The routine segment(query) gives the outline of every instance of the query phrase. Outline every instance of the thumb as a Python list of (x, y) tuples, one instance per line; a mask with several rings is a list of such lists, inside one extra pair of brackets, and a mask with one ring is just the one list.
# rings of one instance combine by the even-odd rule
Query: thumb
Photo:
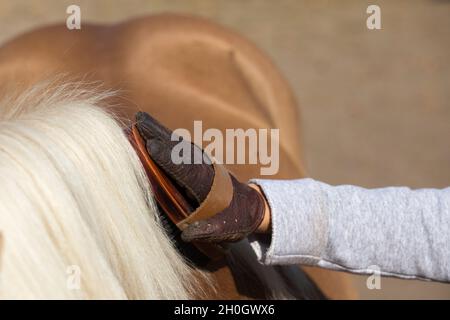
[(220, 235), (220, 231), (215, 224), (210, 221), (212, 219), (207, 219), (205, 220), (197, 221), (191, 224), (182, 232), (181, 237), (183, 241), (188, 242), (205, 239), (210, 239)]

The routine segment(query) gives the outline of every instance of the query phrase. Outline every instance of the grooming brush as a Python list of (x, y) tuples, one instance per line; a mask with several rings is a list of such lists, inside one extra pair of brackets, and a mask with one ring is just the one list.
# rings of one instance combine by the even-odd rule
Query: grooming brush
[(181, 231), (177, 225), (188, 217), (193, 210), (193, 206), (189, 203), (169, 177), (165, 174), (151, 158), (145, 146), (145, 142), (134, 124), (127, 132), (130, 141), (137, 153), (141, 161), (146, 172), (151, 185), (155, 199), (158, 205), (158, 213), (159, 219), (167, 234), (178, 250), (192, 262), (202, 265), (211, 260), (216, 260), (224, 256), (223, 248), (215, 244), (198, 242), (186, 243), (181, 240)]

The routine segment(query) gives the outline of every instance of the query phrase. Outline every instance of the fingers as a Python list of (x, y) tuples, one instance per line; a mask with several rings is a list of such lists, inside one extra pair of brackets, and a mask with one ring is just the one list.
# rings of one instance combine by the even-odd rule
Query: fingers
[(146, 143), (147, 148), (154, 161), (155, 161), (160, 165), (168, 165), (170, 161), (171, 151), (173, 147), (177, 142), (171, 140), (172, 133), (169, 129), (165, 127), (155, 119), (148, 114), (144, 112), (138, 112), (136, 115), (136, 125), (141, 135)]
[(184, 189), (188, 197), (195, 199), (200, 204), (206, 197), (211, 187), (214, 175), (214, 171), (211, 165), (207, 164), (194, 164), (194, 161), (187, 161), (187, 163), (174, 163), (172, 156), (172, 151), (178, 144), (185, 144), (181, 150), (190, 153), (187, 159), (191, 160), (199, 157), (203, 158), (203, 151), (193, 144), (172, 133), (171, 131), (145, 112), (138, 112), (136, 115), (136, 125), (141, 135), (145, 141), (147, 150), (152, 159), (180, 186)]
[(155, 140), (170, 141), (171, 131), (156, 120), (147, 113), (143, 112), (137, 112), (136, 117), (135, 115), (138, 128), (140, 132), (146, 139), (151, 140)]

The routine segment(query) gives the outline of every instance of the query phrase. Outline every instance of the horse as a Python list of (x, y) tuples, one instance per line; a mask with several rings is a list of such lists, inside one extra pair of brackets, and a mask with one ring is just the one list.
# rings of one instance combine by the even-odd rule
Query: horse
[[(28, 228), (26, 216), (16, 218), (24, 224), (16, 223), (10, 213), (11, 224), (0, 224), (2, 249), (0, 255), (0, 273), (13, 283), (0, 292), (7, 297), (132, 298), (178, 298), (243, 299), (287, 298), (314, 299), (321, 298), (344, 299), (357, 297), (350, 278), (344, 273), (310, 267), (263, 266), (258, 263), (246, 240), (232, 245), (225, 257), (198, 267), (177, 250), (154, 216), (156, 209), (142, 168), (127, 142), (122, 129), (134, 121), (134, 115), (138, 110), (147, 112), (171, 129), (184, 128), (191, 131), (194, 120), (201, 120), (204, 128), (215, 128), (221, 131), (231, 128), (254, 129), (279, 128), (279, 171), (269, 178), (285, 179), (306, 177), (302, 156), (299, 108), (289, 85), (269, 57), (248, 40), (233, 31), (201, 18), (172, 14), (162, 14), (138, 18), (111, 25), (82, 24), (82, 30), (68, 30), (64, 23), (38, 28), (13, 39), (0, 46), (0, 94), (6, 102), (2, 102), (0, 136), (6, 135), (13, 147), (5, 152), (1, 138), (0, 151), (9, 157), (0, 164), (16, 161), (16, 152), (25, 158), (17, 160), (33, 162), (33, 156), (21, 149), (31, 148), (43, 158), (30, 167), (38, 170), (22, 172), (19, 180), (14, 177), (17, 162), (1, 169), (6, 178), (0, 180), (10, 194), (25, 197), (27, 179), (40, 182), (38, 190), (48, 190), (56, 199), (50, 211), (56, 216), (46, 217), (45, 206), (38, 209), (40, 230), (30, 230), (29, 237), (46, 234), (39, 250), (49, 244), (48, 261), (56, 262), (46, 271), (45, 254), (42, 259), (28, 249), (28, 255), (39, 271), (58, 274), (52, 281), (46, 276), (38, 281), (25, 269), (33, 268), (13, 254), (9, 228), (18, 236)], [(225, 164), (240, 181), (260, 177), (261, 164)], [(81, 290), (67, 290), (67, 265), (74, 266), (92, 282), (82, 281)], [(58, 220), (66, 216), (60, 212), (61, 206), (70, 211), (76, 230)], [(132, 220), (112, 223), (119, 211)], [(52, 282), (48, 291), (38, 288), (47, 281)], [(14, 269), (13, 261), (21, 264), (16, 273), (6, 271)], [(5, 204), (0, 213), (7, 216), (13, 206), (9, 210)], [(50, 202), (50, 194), (35, 193)], [(91, 271), (93, 263), (100, 265), (97, 271)], [(35, 212), (35, 202), (26, 212)], [(41, 176), (41, 172), (51, 172), (50, 177)], [(65, 162), (73, 164), (68, 168), (62, 168)], [(88, 175), (81, 180), (78, 171)], [(30, 275), (30, 279), (20, 277), (21, 273)], [(27, 288), (28, 281), (33, 284), (33, 290)], [(82, 243), (89, 249), (84, 255)], [(19, 289), (6, 292), (15, 285)], [(117, 178), (124, 176), (123, 185)], [(77, 244), (74, 239), (86, 240)]]

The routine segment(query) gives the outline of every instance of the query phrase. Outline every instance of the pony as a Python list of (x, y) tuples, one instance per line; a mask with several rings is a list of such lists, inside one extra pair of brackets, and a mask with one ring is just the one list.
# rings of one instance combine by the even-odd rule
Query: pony
[[(123, 131), (132, 121), (136, 110), (147, 111), (170, 128), (190, 128), (195, 119), (203, 120), (203, 127), (224, 130), (228, 128), (280, 128), (280, 170), (273, 178), (300, 178), (306, 175), (301, 159), (298, 106), (288, 85), (270, 59), (250, 42), (234, 32), (202, 19), (168, 14), (135, 19), (112, 26), (84, 25), (81, 31), (69, 31), (61, 24), (34, 30), (8, 42), (0, 48), (0, 90), (2, 97), (13, 91), (23, 92), (14, 98), (5, 99), (0, 108), (0, 167), (1, 180), (0, 229), (2, 246), (0, 258), (1, 297), (28, 298), (127, 298), (132, 299), (165, 298), (171, 299), (202, 298), (236, 299), (241, 298), (352, 298), (354, 292), (348, 277), (343, 273), (312, 268), (262, 266), (258, 263), (246, 240), (232, 245), (226, 257), (198, 268), (178, 251), (174, 242), (162, 229), (144, 172)], [(226, 165), (241, 181), (259, 176), (258, 165)], [(82, 78), (81, 82), (70, 83), (59, 79), (61, 74)], [(112, 90), (88, 89), (92, 81)], [(45, 83), (45, 79), (56, 78), (60, 80)]]

